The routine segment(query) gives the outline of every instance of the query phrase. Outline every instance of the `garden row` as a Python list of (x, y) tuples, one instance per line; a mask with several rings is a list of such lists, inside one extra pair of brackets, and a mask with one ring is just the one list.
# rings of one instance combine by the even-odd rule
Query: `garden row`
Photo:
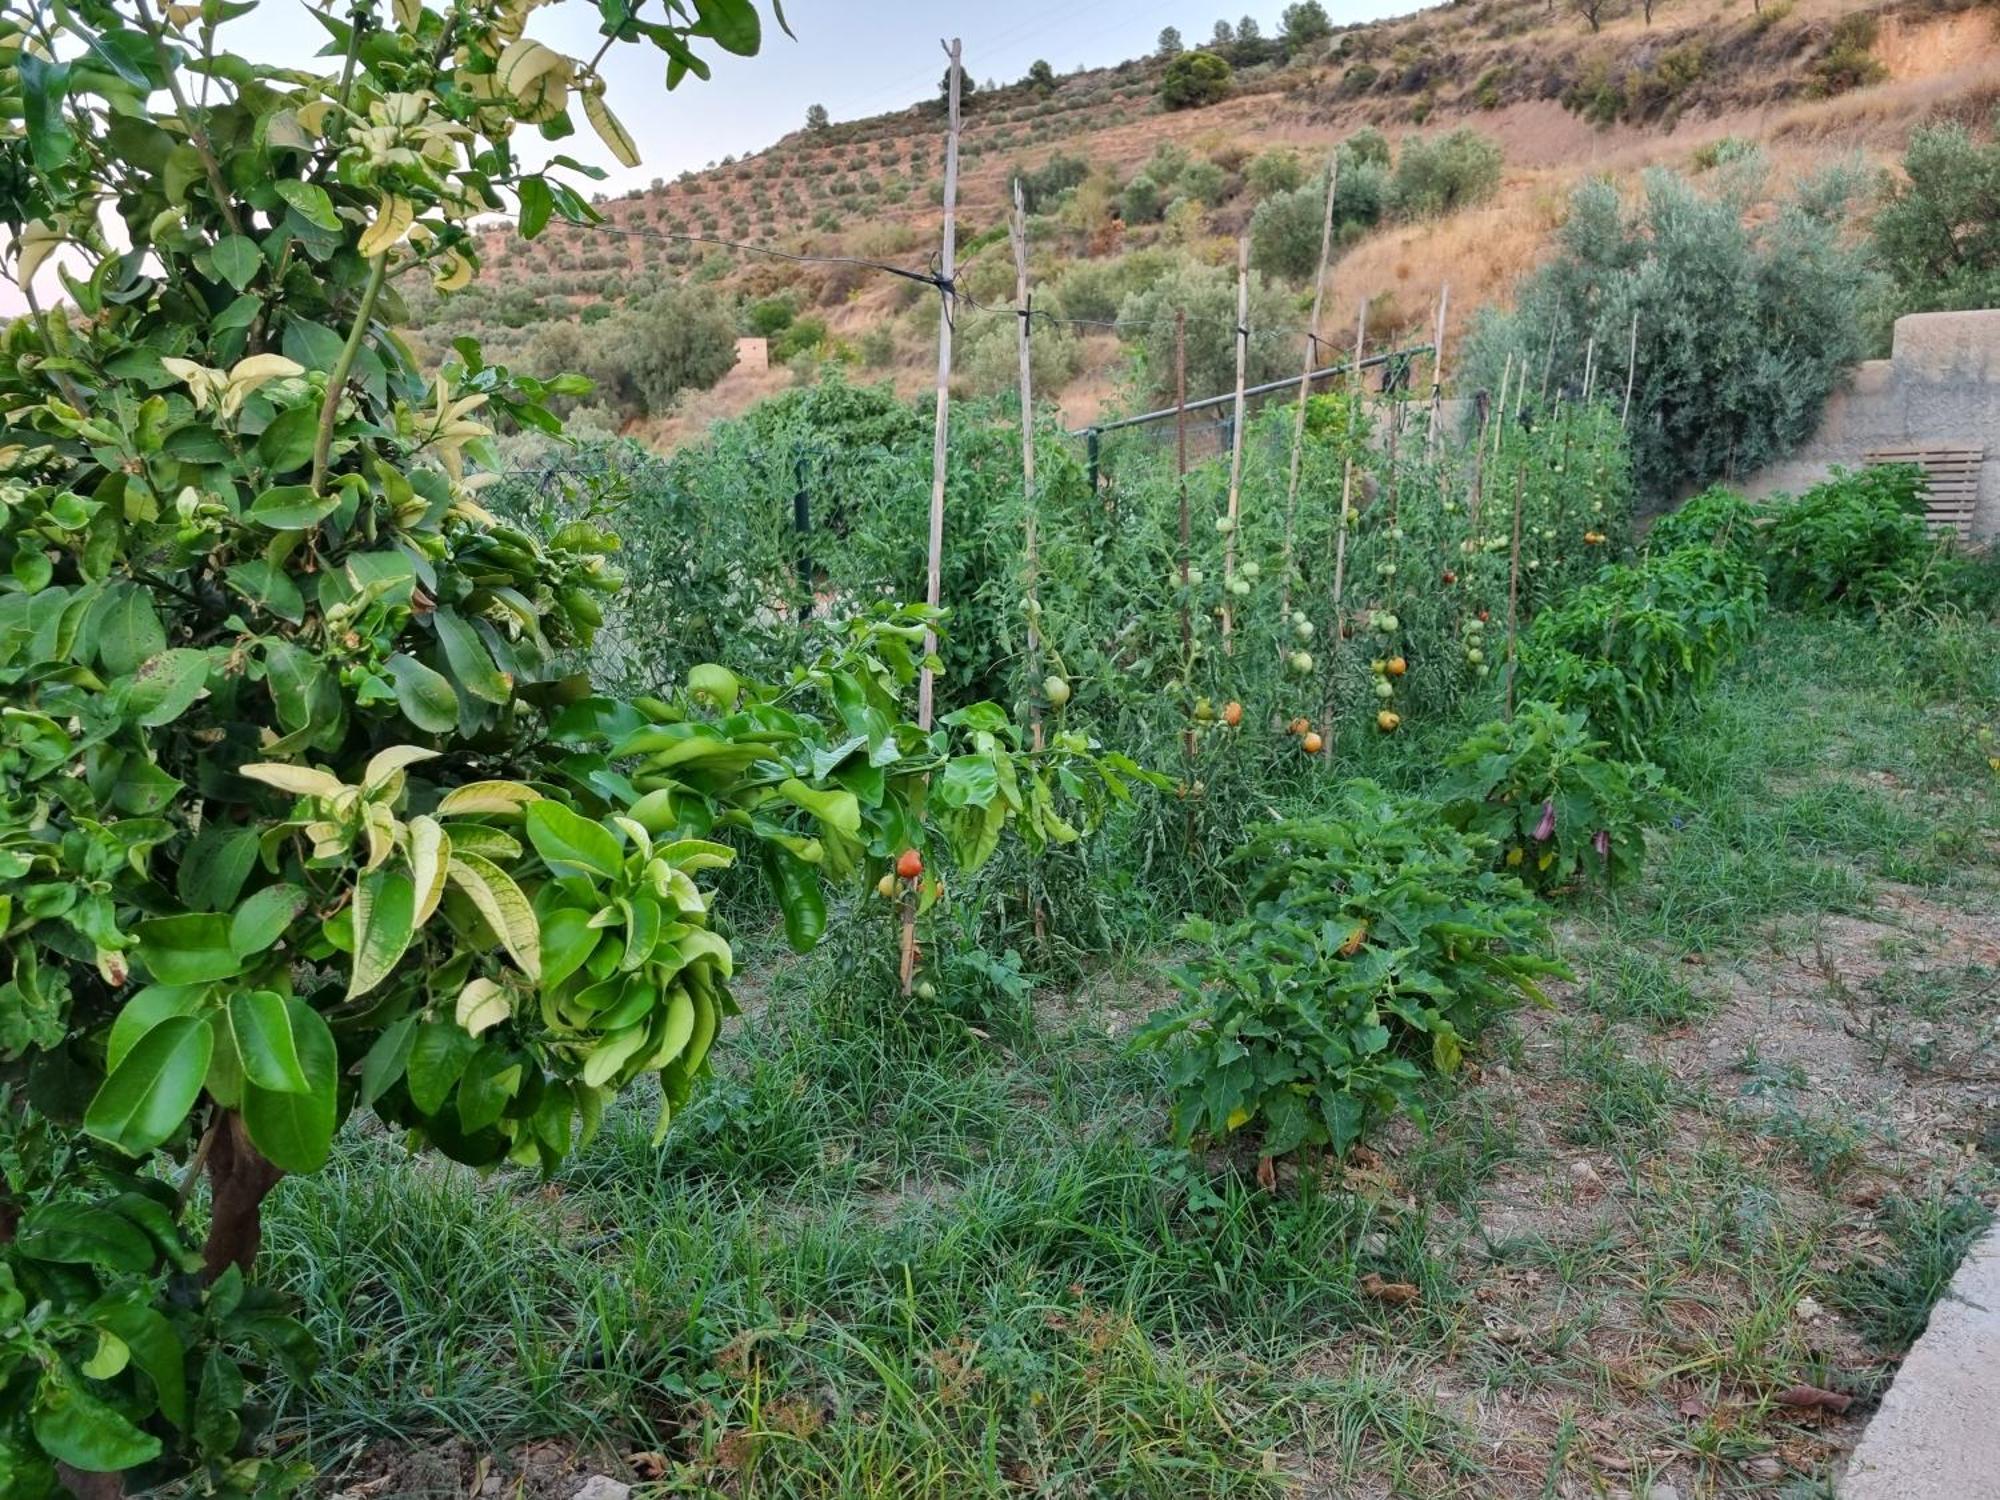
[(1767, 602), (1804, 611), (1878, 612), (1967, 601), (1980, 584), (1969, 565), (1926, 534), (1917, 470), (1887, 468), (1836, 476), (1795, 499), (1759, 507), (1726, 490), (1712, 490), (1656, 524), (1639, 561), (1606, 567), (1598, 579), (1537, 616), (1522, 643), (1523, 702), (1516, 712), (1478, 728), (1442, 758), (1443, 776), (1424, 794), (1394, 794), (1368, 779), (1345, 782), (1323, 812), (1257, 834), (1231, 860), (1243, 903), (1234, 919), (1194, 918), (1182, 930), (1195, 955), (1173, 973), (1183, 998), (1138, 1034), (1142, 1045), (1174, 1047), (1172, 1113), (1177, 1141), (1250, 1140), (1265, 1159), (1306, 1146), (1346, 1152), (1370, 1125), (1417, 1102), (1432, 1076), (1455, 1072), (1472, 1039), (1504, 1011), (1525, 1001), (1547, 1004), (1538, 980), (1567, 972), (1552, 955), (1550, 900), (1594, 883), (1617, 884), (1638, 872), (1649, 833), (1685, 805), (1645, 754), (1664, 722), (1752, 645)]

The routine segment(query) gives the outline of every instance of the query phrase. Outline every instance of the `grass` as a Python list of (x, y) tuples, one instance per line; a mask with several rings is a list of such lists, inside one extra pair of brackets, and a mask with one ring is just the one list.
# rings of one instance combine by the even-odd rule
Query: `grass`
[[(281, 1427), (330, 1462), (370, 1442), (401, 1451), (454, 1437), (490, 1453), (552, 1435), (610, 1470), (634, 1449), (661, 1455), (660, 1493), (790, 1496), (1241, 1495), (1540, 1496), (1677, 1482), (1682, 1493), (1825, 1493), (1848, 1428), (1773, 1405), (1770, 1394), (1798, 1381), (1877, 1391), (1983, 1222), (1991, 1169), (1911, 1145), (1870, 1115), (1877, 1086), (1952, 1088), (1950, 1081), (1834, 1074), (1813, 1045), (1860, 1047), (1841, 1027), (1856, 1005), (1890, 1025), (1975, 1025), (1992, 1010), (1992, 968), (1915, 929), (1877, 932), (1892, 892), (1938, 898), (1973, 924), (1993, 924), (1993, 807), (1983, 754), (1935, 730), (1965, 708), (1880, 632), (1778, 620), (1746, 664), (1675, 725), (1660, 754), (1691, 806), (1634, 890), (1586, 899), (1563, 914), (1578, 984), (1489, 1041), (1475, 1076), (1348, 1163), (1257, 1187), (1251, 1162), (1191, 1157), (1164, 1147), (1162, 1061), (1127, 1053), (1120, 1038), (1161, 992), (1155, 956), (1096, 971), (1072, 993), (994, 994), (979, 1022), (882, 1002), (854, 953), (830, 948), (788, 967), (729, 1038), (724, 1068), (654, 1149), (648, 1100), (632, 1099), (553, 1182), (411, 1159), (389, 1137), (349, 1132), (333, 1168), (276, 1195), (266, 1242), (276, 1274), (302, 1296), (329, 1361), (311, 1393), (279, 1392)], [(1814, 980), (1806, 961), (1842, 922), (1872, 932), (1869, 976), (1839, 990)], [(1779, 976), (1808, 988), (1783, 1026), (1751, 1010)], [(1370, 1274), (1415, 1294), (1370, 1295)]]

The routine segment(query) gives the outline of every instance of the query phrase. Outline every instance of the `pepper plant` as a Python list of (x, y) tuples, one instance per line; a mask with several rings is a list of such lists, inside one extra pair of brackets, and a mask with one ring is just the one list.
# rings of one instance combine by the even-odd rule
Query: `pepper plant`
[(589, 522), (544, 532), (500, 521), (479, 504), (496, 426), (561, 430), (545, 403), (584, 385), (514, 376), (462, 341), (440, 370), (420, 369), (394, 332), (410, 277), (453, 291), (477, 270), (471, 215), (514, 209), (523, 234), (593, 213), (570, 182), (591, 170), (562, 156), (534, 171), (515, 153), (524, 126), (560, 140), (580, 113), (622, 162), (637, 155), (606, 103), (597, 64), (613, 44), (658, 47), (670, 85), (707, 71), (703, 50), (755, 53), (761, 24), (749, 0), (597, 0), (603, 46), (582, 60), (533, 39), (528, 0), (360, 0), (342, 15), (305, 11), (328, 37), (320, 67), (267, 67), (224, 46), (244, 3), (77, 0), (0, 17), (0, 213), (32, 312), (7, 329), (0, 404), (0, 1496), (111, 1495), (184, 1478), (201, 1494), (281, 1494), (308, 1478), (258, 1447), (257, 1379), (273, 1364), (303, 1372), (311, 1342), (253, 1276), (262, 1202), (285, 1175), (319, 1168), (344, 1118), (366, 1108), (458, 1161), (553, 1167), (639, 1079), (657, 1077), (662, 1126), (703, 1070), (725, 1016), (735, 958), (712, 873), (746, 853), (761, 865), (800, 947), (824, 928), (828, 879), (866, 879), (908, 848), (940, 844), (970, 867), (1013, 825), (1031, 846), (1074, 836), (1093, 802), (1124, 791), (1121, 763), (1066, 735), (1031, 755), (987, 707), (924, 734), (902, 720), (922, 611), (864, 619), (787, 684), (766, 689), (710, 664), (644, 706), (596, 698), (584, 671), (618, 539)]

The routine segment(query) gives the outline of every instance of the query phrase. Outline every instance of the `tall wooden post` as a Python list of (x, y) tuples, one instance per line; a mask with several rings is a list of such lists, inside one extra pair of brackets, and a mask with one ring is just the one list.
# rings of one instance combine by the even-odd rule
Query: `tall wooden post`
[(1433, 342), (1433, 378), (1431, 390), (1429, 430), (1427, 434), (1427, 456), (1434, 460), (1440, 438), (1440, 431), (1442, 392), (1445, 372), (1444, 355), (1445, 331), (1449, 292), (1448, 283), (1441, 283)]
[(1035, 471), (1034, 411), (1031, 372), (1031, 318), (1024, 196), (1019, 178), (1013, 184), (1014, 209), (1009, 229), (1016, 267), (1019, 383), (1025, 516), (1024, 525), (1024, 589), (1027, 619), (1026, 632), (1028, 678), (1030, 685), (1031, 746), (1039, 752), (1044, 742), (1041, 702), (1034, 685), (1041, 666), (1040, 611), (1038, 593), (1038, 500)]
[[(956, 38), (944, 46), (949, 58), (948, 115), (940, 273), (942, 281), (935, 406), (932, 489), (929, 516), (926, 603), (935, 610), (940, 604), (949, 411), (949, 385), (952, 363), (955, 292), (951, 285), (955, 267), (955, 220), (960, 132), (961, 44)], [(916, 897), (907, 891), (903, 900), (901, 978), (904, 995), (912, 991), (916, 953), (915, 933)], [(919, 674), (918, 725), (927, 732), (934, 721), (934, 673), (929, 663), (937, 648), (935, 630), (925, 631), (925, 662)]]
[(1596, 361), (1595, 338), (1593, 334), (1587, 341), (1586, 350), (1586, 361), (1581, 403), (1588, 406), (1593, 392), (1596, 370)]
[[(1183, 676), (1191, 677), (1193, 662), (1192, 604), (1189, 595), (1191, 559), (1191, 521), (1187, 485), (1185, 334), (1186, 318), (1185, 309), (1177, 309), (1175, 323), (1175, 375), (1176, 397), (1175, 426), (1180, 566), (1180, 617)], [(1191, 720), (1184, 736), (1184, 749), (1191, 767), (1196, 748), (1196, 739)]]
[(1636, 310), (1632, 318), (1628, 348), (1628, 371), (1621, 413), (1621, 427), (1629, 426), (1629, 414), (1632, 400), (1636, 370), (1636, 342), (1639, 318)]
[(1316, 358), (1339, 172), (1338, 148), (1330, 156), (1327, 191), (1323, 213), (1322, 231), (1300, 383), (1296, 401), (1290, 457), (1281, 561), (1280, 613), (1288, 620), (1291, 613), (1295, 524), (1310, 381)]
[(1513, 505), (1507, 624), (1507, 639), (1505, 671), (1505, 717), (1511, 722), (1514, 711), (1521, 541), (1524, 496), (1525, 466), (1517, 468)]
[[(1345, 621), (1344, 616), (1344, 592), (1347, 545), (1352, 504), (1355, 435), (1360, 411), (1363, 376), (1361, 365), (1365, 343), (1367, 302), (1365, 298), (1360, 302), (1350, 384), (1350, 408), (1339, 517), (1337, 522), (1335, 564), (1332, 593), (1333, 627), (1326, 654), (1330, 668), (1344, 658)], [(1322, 719), (1327, 728), (1323, 736), (1322, 756), (1331, 764), (1333, 739), (1332, 735), (1334, 674), (1329, 672)]]
[(1245, 395), (1248, 348), (1248, 279), (1250, 243), (1247, 234), (1239, 237), (1238, 244), (1235, 383), (1230, 470), (1226, 507), (1229, 528), (1224, 539), (1224, 590), (1221, 626), (1224, 652), (1233, 655), (1233, 632), (1234, 624), (1231, 585), (1236, 575), (1237, 530), (1239, 521), (1245, 418)]

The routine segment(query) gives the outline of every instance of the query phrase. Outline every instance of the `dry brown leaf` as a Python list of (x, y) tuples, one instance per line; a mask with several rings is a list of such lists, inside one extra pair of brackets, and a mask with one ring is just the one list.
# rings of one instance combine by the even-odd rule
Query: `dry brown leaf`
[(1416, 1302), (1420, 1295), (1419, 1288), (1413, 1284), (1402, 1282), (1389, 1282), (1377, 1273), (1370, 1272), (1360, 1277), (1359, 1286), (1364, 1295), (1393, 1306), (1407, 1306)]
[(1276, 1173), (1272, 1158), (1264, 1156), (1259, 1158), (1256, 1174), (1256, 1179), (1260, 1187), (1267, 1191), (1274, 1191), (1277, 1185)]
[(1775, 1399), (1778, 1404), (1805, 1409), (1824, 1409), (1837, 1415), (1846, 1413), (1854, 1398), (1850, 1395), (1806, 1384), (1799, 1384), (1778, 1393)]

